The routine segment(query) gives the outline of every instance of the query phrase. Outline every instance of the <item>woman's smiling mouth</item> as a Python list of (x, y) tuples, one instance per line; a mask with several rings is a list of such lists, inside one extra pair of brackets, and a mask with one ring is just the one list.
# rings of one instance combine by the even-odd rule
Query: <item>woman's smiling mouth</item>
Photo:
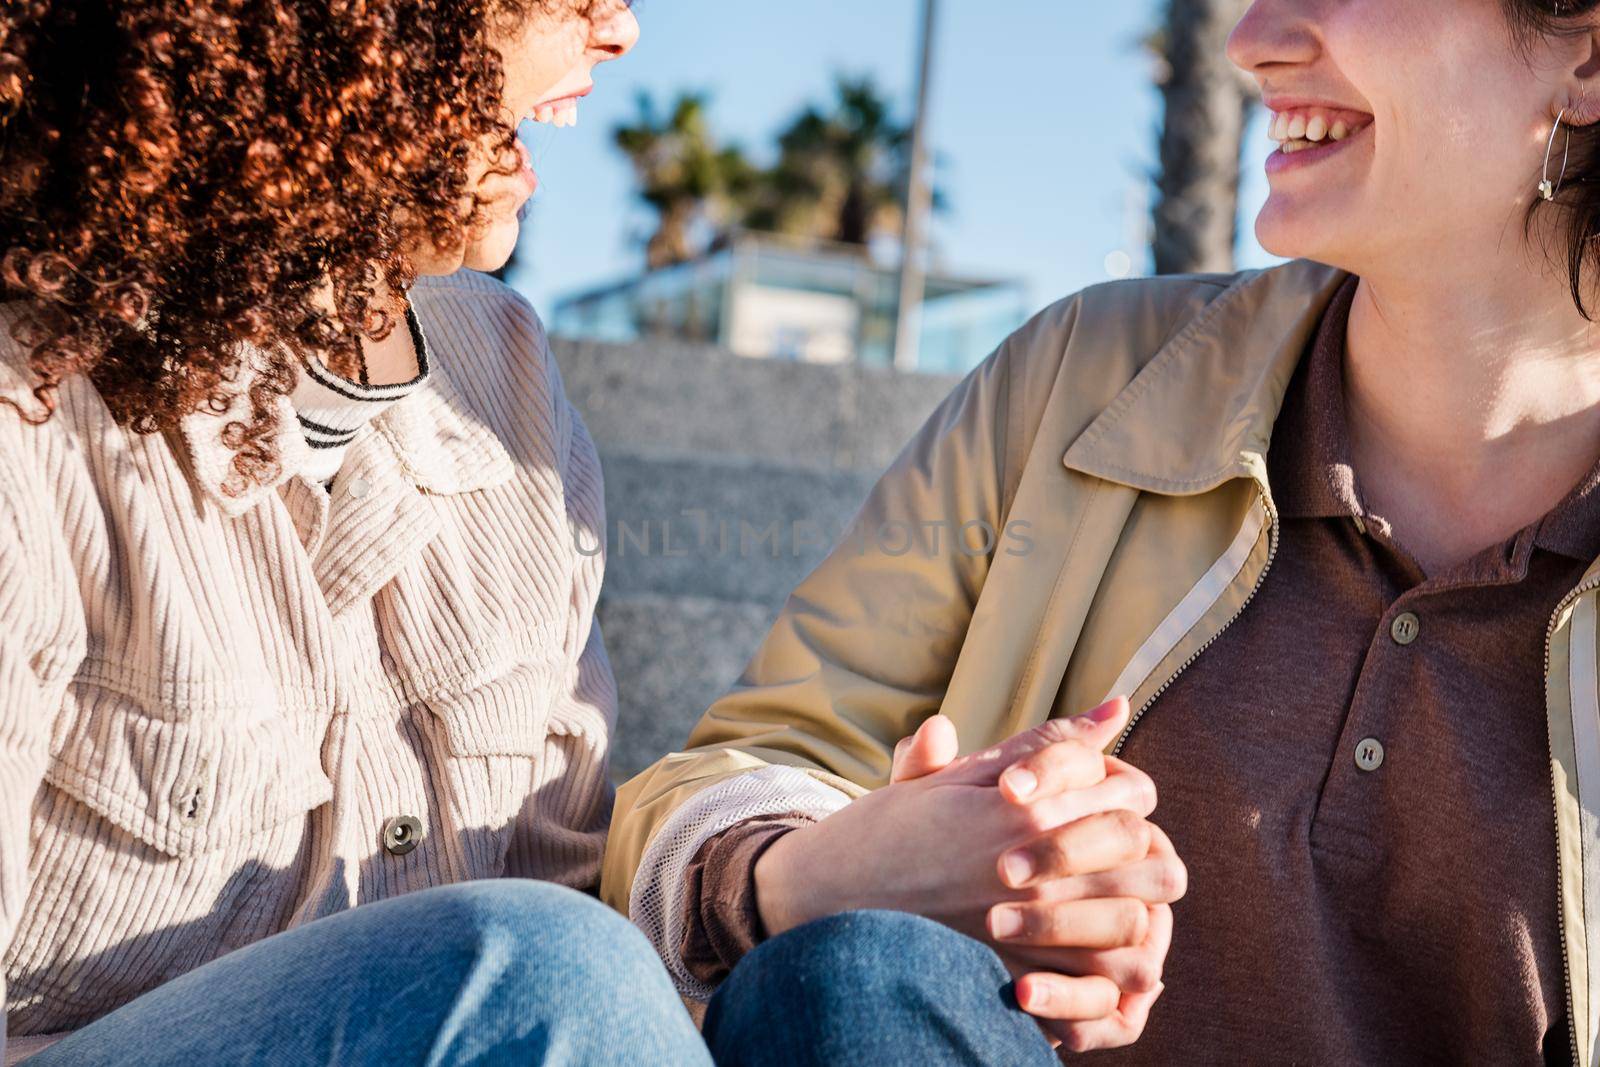
[(545, 101), (533, 106), (523, 118), (534, 122), (559, 127), (577, 126), (579, 101), (593, 90), (593, 85), (591, 84), (578, 91)]
[(1318, 162), (1339, 152), (1366, 131), (1373, 123), (1373, 116), (1367, 113), (1341, 108), (1273, 101), (1268, 104), (1273, 115), (1268, 128), (1269, 137), (1280, 146), (1267, 160), (1269, 174)]

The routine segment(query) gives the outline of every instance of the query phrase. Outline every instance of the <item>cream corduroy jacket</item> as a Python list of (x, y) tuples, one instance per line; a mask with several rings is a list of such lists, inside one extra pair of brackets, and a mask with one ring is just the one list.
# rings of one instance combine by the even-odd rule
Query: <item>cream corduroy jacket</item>
[[(365, 902), (441, 883), (514, 874), (585, 887), (595, 884), (612, 795), (605, 766), (616, 695), (594, 614), (603, 568), (603, 504), (598, 457), (565, 395), (536, 315), (499, 282), (468, 273), (420, 282), (411, 297), (434, 361), (428, 384), (380, 415), (352, 444), (330, 491), (295, 472), (307, 449), (287, 400), (280, 411), (283, 476), (238, 498), (221, 491), (231, 453), (220, 441), (228, 415), (192, 414), (174, 435), (138, 436), (119, 427), (86, 379), (65, 382), (54, 417), (37, 427), (0, 406), (0, 940), (13, 1059), (30, 1036), (77, 1028), (181, 973), (262, 937)], [(0, 390), (34, 411), (22, 352), (0, 328)], [(385, 847), (386, 825), (408, 815), (423, 825), (413, 850)]]

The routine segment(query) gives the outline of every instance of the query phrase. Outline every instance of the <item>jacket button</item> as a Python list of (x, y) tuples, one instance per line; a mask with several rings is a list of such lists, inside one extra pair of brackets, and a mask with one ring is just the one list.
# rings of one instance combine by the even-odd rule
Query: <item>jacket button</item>
[(365, 478), (357, 477), (349, 483), (347, 490), (349, 496), (357, 500), (365, 498), (371, 491), (371, 484)]
[(1355, 761), (1358, 768), (1364, 772), (1373, 772), (1380, 768), (1384, 762), (1385, 754), (1384, 746), (1377, 738), (1366, 738), (1357, 743), (1355, 751)]
[(1414, 642), (1420, 634), (1420, 620), (1416, 614), (1409, 612), (1405, 612), (1396, 617), (1393, 621), (1391, 627), (1391, 636), (1398, 645), (1407, 646)]
[(383, 847), (392, 855), (401, 856), (407, 854), (416, 848), (425, 834), (421, 821), (415, 817), (407, 815), (392, 817), (383, 825)]

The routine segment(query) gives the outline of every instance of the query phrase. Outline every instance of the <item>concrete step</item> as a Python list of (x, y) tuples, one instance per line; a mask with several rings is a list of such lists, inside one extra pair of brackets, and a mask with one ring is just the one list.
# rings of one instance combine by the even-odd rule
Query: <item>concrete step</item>
[(606, 589), (621, 596), (645, 593), (764, 603), (775, 608), (839, 539), (875, 481), (876, 473), (821, 471), (709, 459), (653, 458), (607, 452), (602, 457), (606, 486), (608, 555)]
[(600, 621), (619, 687), (619, 721), (612, 752), (612, 777), (620, 784), (669, 752), (681, 750), (692, 727), (710, 704), (724, 693), (738, 677), (777, 613), (766, 604), (678, 596), (618, 595), (607, 593), (600, 604)]
[(888, 371), (742, 358), (718, 349), (671, 342), (644, 342), (622, 345), (556, 338), (551, 342), (567, 391), (597, 441), (613, 452), (738, 457), (812, 469), (881, 471), (960, 379), (930, 375), (898, 375)]

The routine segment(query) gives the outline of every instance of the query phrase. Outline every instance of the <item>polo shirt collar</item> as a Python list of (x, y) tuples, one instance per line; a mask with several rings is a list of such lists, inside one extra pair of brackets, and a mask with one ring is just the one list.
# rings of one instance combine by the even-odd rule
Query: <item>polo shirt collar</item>
[[(1352, 276), (1339, 287), (1287, 391), (1268, 454), (1269, 479), (1280, 518), (1371, 518), (1362, 503), (1354, 469), (1347, 414), (1344, 372), (1347, 349), (1348, 321), (1358, 283)], [(1600, 557), (1600, 467), (1598, 463), (1570, 493), (1530, 528), (1509, 539), (1503, 547), (1509, 563), (1514, 565), (1535, 547), (1588, 563)]]

